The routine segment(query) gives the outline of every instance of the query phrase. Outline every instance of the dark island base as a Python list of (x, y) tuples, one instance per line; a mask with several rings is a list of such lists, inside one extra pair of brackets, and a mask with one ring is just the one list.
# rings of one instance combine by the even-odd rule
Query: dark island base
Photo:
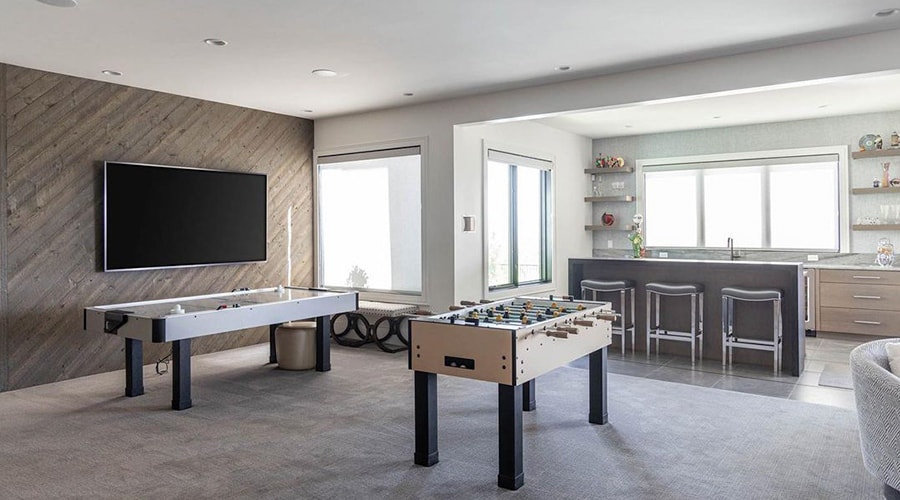
[[(782, 373), (798, 376), (803, 369), (805, 360), (804, 297), (803, 270), (802, 264), (661, 259), (569, 259), (569, 294), (581, 298), (580, 282), (584, 279), (613, 280), (631, 279), (636, 285), (635, 304), (636, 350), (646, 353), (646, 282), (663, 282), (698, 283), (705, 285), (703, 342), (704, 364), (722, 362), (721, 288), (732, 286), (754, 288), (777, 288), (783, 291), (782, 314)], [(772, 337), (772, 303), (739, 302), (735, 307), (735, 329), (761, 338)], [(662, 297), (663, 324), (672, 330), (689, 329), (690, 322), (688, 297)], [(734, 349), (734, 362), (772, 367), (773, 359), (771, 352)], [(690, 344), (685, 342), (660, 341), (660, 352), (690, 358)], [(618, 294), (598, 295), (598, 300), (611, 300), (619, 310)], [(610, 352), (619, 352), (618, 347), (611, 347)], [(621, 337), (615, 335), (614, 342), (619, 342)], [(626, 344), (630, 349), (630, 337)], [(657, 353), (654, 344), (652, 354)]]

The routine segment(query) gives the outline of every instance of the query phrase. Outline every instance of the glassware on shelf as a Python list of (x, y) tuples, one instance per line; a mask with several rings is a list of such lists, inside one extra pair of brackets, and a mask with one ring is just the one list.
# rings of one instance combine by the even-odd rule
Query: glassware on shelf
[(892, 266), (894, 259), (894, 247), (888, 238), (881, 238), (878, 242), (876, 253), (876, 263), (881, 266), (884, 267)]

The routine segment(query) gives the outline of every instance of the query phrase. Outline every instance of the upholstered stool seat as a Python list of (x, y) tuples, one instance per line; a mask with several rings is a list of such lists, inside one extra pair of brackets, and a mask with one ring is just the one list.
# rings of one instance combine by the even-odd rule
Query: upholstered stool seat
[[(773, 351), (773, 371), (777, 374), (780, 370), (782, 351), (782, 326), (781, 303), (783, 295), (782, 291), (777, 289), (769, 289), (730, 287), (724, 287), (721, 292), (722, 298), (722, 359), (723, 369), (732, 364), (733, 360), (733, 348), (740, 348), (769, 351)], [(773, 328), (771, 338), (760, 338), (740, 333), (736, 333), (734, 329), (734, 301), (757, 302), (773, 302)]]
[[(632, 280), (600, 280), (586, 279), (581, 281), (582, 300), (588, 300), (587, 292), (591, 292), (591, 300), (597, 300), (597, 293), (618, 293), (619, 297), (618, 304), (613, 301), (613, 308), (619, 310), (620, 314), (618, 324), (612, 323), (612, 335), (621, 335), (621, 349), (624, 356), (627, 332), (631, 331), (631, 351), (635, 351), (635, 286)], [(630, 298), (630, 317), (626, 319), (626, 304)], [(630, 297), (625, 297), (628, 291)]]
[[(699, 346), (699, 359), (702, 359), (703, 351), (703, 310), (704, 288), (702, 284), (692, 283), (680, 283), (650, 282), (645, 285), (647, 295), (646, 310), (646, 325), (647, 357), (650, 358), (651, 352), (651, 339), (655, 339), (657, 353), (659, 350), (659, 340), (669, 340), (691, 343), (691, 357), (692, 367), (695, 363), (695, 352)], [(691, 322), (690, 331), (679, 331), (662, 328), (661, 323), (660, 296), (680, 297), (685, 296), (690, 296), (690, 310)], [(651, 317), (655, 306), (655, 321), (651, 323)]]

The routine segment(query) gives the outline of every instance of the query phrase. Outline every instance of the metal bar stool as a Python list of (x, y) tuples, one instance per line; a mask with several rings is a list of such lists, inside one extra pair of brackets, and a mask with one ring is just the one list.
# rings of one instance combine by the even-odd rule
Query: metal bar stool
[[(649, 360), (651, 354), (650, 343), (651, 338), (656, 340), (656, 349), (659, 353), (659, 340), (673, 340), (691, 343), (691, 362), (694, 367), (696, 346), (699, 342), (699, 360), (703, 355), (703, 311), (704, 289), (703, 284), (685, 283), (662, 283), (652, 282), (645, 285), (647, 294), (646, 319), (647, 356)], [(690, 331), (676, 331), (660, 328), (660, 296), (690, 296), (691, 306), (691, 324)], [(651, 314), (654, 303), (656, 309), (655, 322), (651, 323)]]
[[(633, 281), (627, 280), (616, 280), (612, 281), (594, 280), (581, 280), (581, 298), (587, 301), (586, 292), (592, 292), (591, 300), (597, 300), (597, 293), (619, 293), (619, 308), (621, 312), (618, 327), (613, 322), (612, 331), (612, 335), (622, 335), (621, 344), (622, 354), (625, 355), (625, 347), (627, 332), (631, 331), (631, 348), (633, 353), (635, 349), (635, 286)], [(627, 327), (625, 314), (626, 304), (626, 292), (630, 291), (630, 323)]]
[[(781, 368), (782, 346), (782, 317), (781, 313), (782, 291), (777, 289), (752, 289), (733, 287), (726, 287), (721, 290), (722, 296), (722, 359), (723, 369), (726, 369), (726, 349), (728, 357), (727, 366), (731, 365), (733, 361), (733, 347), (769, 351), (773, 351), (774, 373), (778, 374)], [(773, 332), (771, 340), (740, 336), (734, 332), (734, 300), (754, 302), (773, 302)]]

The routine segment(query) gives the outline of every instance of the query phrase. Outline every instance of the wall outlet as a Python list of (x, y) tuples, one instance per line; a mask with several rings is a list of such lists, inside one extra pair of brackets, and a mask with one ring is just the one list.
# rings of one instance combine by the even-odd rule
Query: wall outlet
[(814, 254), (809, 254), (811, 255), (807, 255), (807, 261), (812, 262), (819, 261), (819, 256)]
[(607, 240), (607, 248), (613, 248), (613, 240)]
[(659, 257), (662, 258), (668, 258), (668, 252), (660, 251), (659, 253)]

